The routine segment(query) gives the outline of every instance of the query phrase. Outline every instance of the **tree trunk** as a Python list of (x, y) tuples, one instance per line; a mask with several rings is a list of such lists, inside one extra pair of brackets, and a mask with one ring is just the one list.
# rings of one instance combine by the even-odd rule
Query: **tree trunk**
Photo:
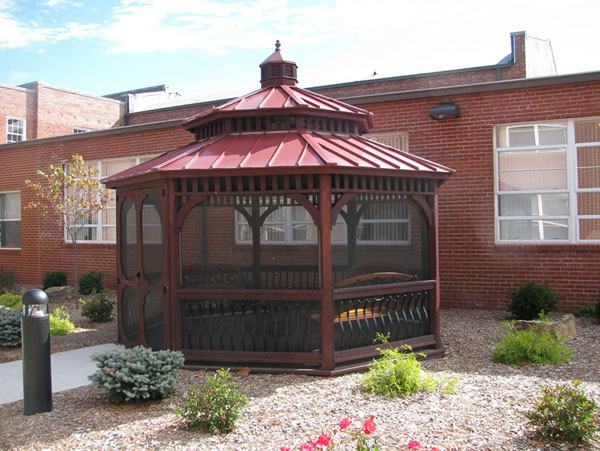
[[(74, 279), (74, 296), (77, 298), (79, 294), (78, 291), (78, 275), (77, 252), (77, 239), (76, 234), (72, 234), (73, 252), (73, 257)], [(79, 309), (79, 301), (74, 304), (76, 305), (76, 309)]]

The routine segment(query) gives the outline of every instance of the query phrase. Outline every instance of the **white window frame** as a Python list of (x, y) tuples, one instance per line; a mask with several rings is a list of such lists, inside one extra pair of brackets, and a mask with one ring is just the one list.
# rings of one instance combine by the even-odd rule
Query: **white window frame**
[[(22, 223), (21, 212), (20, 210), (19, 213), (19, 217), (17, 218), (4, 218), (0, 217), (0, 223), (11, 222), (17, 222)], [(21, 197), (21, 192), (19, 191), (0, 191), (0, 196), (10, 194), (19, 194), (20, 199)], [(0, 241), (0, 250), (9, 249), (14, 250), (18, 250), (22, 248), (20, 247), (2, 247)], [(20, 235), (22, 231), (22, 227), (20, 225), (19, 230)], [(21, 238), (22, 240), (22, 235), (21, 234)], [(21, 247), (22, 245), (22, 241), (21, 242)]]
[[(6, 116), (6, 143), (15, 143), (19, 142), (26, 141), (27, 131), (27, 123), (26, 118), (11, 116)], [(22, 128), (22, 134), (16, 133), (14, 131), (14, 125), (10, 125), (8, 122), (12, 120), (22, 121), (22, 126), (18, 128)], [(9, 135), (20, 136), (22, 139), (19, 140), (9, 139)]]
[[(285, 239), (280, 241), (271, 241), (261, 240), (261, 245), (315, 245), (319, 240), (309, 240), (297, 241), (293, 240), (293, 226), (300, 224), (309, 224), (314, 225), (313, 221), (307, 220), (306, 221), (292, 220), (291, 207), (281, 207), (286, 208), (285, 221), (265, 221), (264, 224), (271, 224), (283, 225), (285, 232)], [(411, 245), (411, 239), (410, 210), (408, 211), (409, 217), (398, 219), (360, 219), (359, 224), (394, 223), (406, 223), (408, 227), (408, 240), (404, 241), (374, 240), (363, 240), (357, 239), (357, 244), (364, 245)], [(239, 219), (239, 213), (235, 211), (235, 243), (243, 245), (251, 244), (251, 240), (240, 240), (238, 234), (238, 226), (241, 224), (248, 224), (247, 221)], [(332, 244), (347, 244), (347, 240), (346, 223), (339, 214), (335, 225), (343, 227), (344, 240), (332, 240)]]
[[(581, 219), (600, 219), (600, 215), (578, 215), (577, 197), (578, 193), (600, 192), (600, 187), (594, 188), (579, 188), (578, 181), (577, 149), (581, 147), (600, 147), (600, 142), (575, 143), (575, 126), (576, 122), (600, 121), (598, 117), (582, 118), (563, 120), (502, 124), (494, 126), (493, 133), (494, 163), (494, 194), (495, 244), (531, 244), (538, 245), (567, 244), (591, 244), (600, 243), (600, 239), (581, 239), (579, 221)], [(542, 221), (555, 220), (567, 221), (568, 233), (567, 238), (563, 240), (516, 240), (502, 239), (500, 235), (501, 231), (500, 226), (501, 219), (508, 218), (499, 216), (499, 196), (513, 194), (568, 194), (568, 215), (526, 216), (508, 216), (512, 220), (538, 220)], [(564, 148), (566, 152), (566, 167), (567, 187), (564, 189), (505, 191), (500, 190), (499, 154), (506, 151), (559, 149)], [(535, 139), (538, 144), (538, 125), (566, 124), (567, 140), (565, 144), (537, 146), (507, 147), (498, 147), (498, 129), (505, 127), (535, 126)]]
[[(97, 220), (95, 224), (84, 225), (83, 229), (95, 229), (96, 240), (92, 240), (78, 239), (78, 243), (95, 244), (115, 244), (117, 240), (103, 240), (103, 233), (104, 229), (113, 228), (116, 230), (116, 222), (112, 223), (104, 223), (104, 218), (103, 216), (105, 211), (116, 211), (116, 202), (114, 197), (115, 193), (113, 190), (111, 198), (111, 202), (108, 207), (97, 213), (96, 212)], [(133, 156), (90, 161), (86, 161), (85, 164), (94, 167), (98, 172), (97, 179), (102, 180), (109, 176), (102, 173), (102, 169), (103, 163), (111, 162), (115, 162), (135, 159), (135, 166), (154, 157), (157, 155), (144, 155), (142, 156)], [(69, 243), (71, 242), (66, 225), (64, 228), (64, 240)]]

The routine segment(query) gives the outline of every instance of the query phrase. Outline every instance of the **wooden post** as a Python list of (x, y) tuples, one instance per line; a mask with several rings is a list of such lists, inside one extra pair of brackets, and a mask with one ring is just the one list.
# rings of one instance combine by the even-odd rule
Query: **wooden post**
[(442, 349), (443, 345), (441, 340), (440, 323), (440, 284), (439, 275), (438, 226), (438, 193), (428, 197), (428, 203), (432, 211), (433, 219), (429, 226), (429, 255), (430, 277), (435, 280), (435, 290), (434, 295), (430, 300), (430, 331), (434, 334), (436, 342), (436, 349)]
[(334, 317), (333, 304), (332, 281), (331, 214), (331, 182), (329, 174), (322, 174), (320, 177), (320, 196), (319, 200), (320, 220), (320, 249), (321, 275), (322, 286), (321, 287), (321, 331), (322, 353), (322, 369), (326, 371), (332, 371), (334, 368), (334, 332), (333, 325)]
[(180, 307), (176, 295), (176, 289), (179, 285), (179, 266), (180, 262), (179, 247), (179, 231), (176, 226), (176, 210), (175, 187), (175, 179), (169, 178), (167, 185), (167, 204), (166, 213), (163, 209), (163, 223), (166, 222), (166, 234), (163, 230), (163, 237), (167, 237), (166, 245), (163, 243), (163, 257), (167, 260), (165, 266), (167, 270), (165, 284), (167, 300), (167, 318), (165, 318), (164, 324), (168, 330), (164, 332), (168, 340), (165, 344), (165, 348), (170, 349), (181, 349), (181, 344), (180, 340), (181, 334)]

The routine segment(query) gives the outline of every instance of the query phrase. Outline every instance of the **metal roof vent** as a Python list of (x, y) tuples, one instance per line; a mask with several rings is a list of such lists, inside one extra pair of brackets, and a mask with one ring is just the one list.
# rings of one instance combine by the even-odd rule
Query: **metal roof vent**
[(297, 66), (295, 62), (285, 59), (282, 54), (280, 48), (281, 45), (279, 40), (277, 40), (275, 46), (275, 52), (262, 63), (260, 64), (261, 72), (261, 88), (272, 86), (281, 85), (286, 85), (295, 86), (297, 82)]

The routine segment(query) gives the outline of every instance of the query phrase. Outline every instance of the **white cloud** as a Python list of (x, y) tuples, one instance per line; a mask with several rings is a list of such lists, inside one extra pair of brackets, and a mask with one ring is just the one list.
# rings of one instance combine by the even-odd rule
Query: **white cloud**
[(9, 78), (12, 84), (20, 84), (23, 82), (32, 78), (32, 74), (25, 72), (17, 70), (11, 70), (9, 73)]

